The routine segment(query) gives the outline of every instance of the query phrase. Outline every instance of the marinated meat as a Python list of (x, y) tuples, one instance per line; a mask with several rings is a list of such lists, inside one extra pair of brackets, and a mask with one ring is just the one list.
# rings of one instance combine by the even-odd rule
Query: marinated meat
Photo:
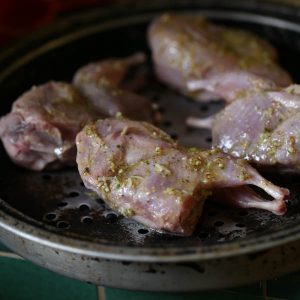
[(164, 14), (153, 21), (149, 28), (148, 37), (157, 76), (163, 82), (185, 94), (198, 100), (210, 100), (223, 98), (227, 101), (232, 101), (236, 95), (245, 90), (275, 87), (275, 85), (285, 87), (291, 83), (291, 79), (287, 73), (278, 66), (276, 50), (265, 40), (247, 31), (219, 26), (211, 23), (200, 16), (189, 16), (170, 14)]
[(128, 86), (122, 84), (124, 79), (130, 68), (139, 64), (145, 61), (145, 55), (141, 53), (137, 53), (127, 58), (122, 58), (108, 59), (91, 63), (79, 69), (74, 76), (73, 83), (75, 87), (79, 89), (82, 94), (86, 97), (97, 111), (107, 117), (110, 116), (114, 116), (120, 112), (125, 116), (132, 119), (153, 122), (154, 116), (151, 102), (147, 99), (130, 91)]
[(78, 71), (74, 78), (74, 87), (69, 84), (60, 82), (50, 82), (40, 86), (34, 87), (17, 99), (13, 105), (11, 112), (0, 120), (0, 135), (7, 153), (16, 164), (32, 170), (54, 169), (64, 166), (75, 165), (76, 150), (75, 143), (75, 138), (78, 132), (88, 123), (100, 118), (111, 116), (120, 113), (127, 117), (133, 118), (138, 120), (153, 121), (155, 117), (150, 101), (133, 93), (118, 88), (129, 68), (144, 61), (145, 57), (141, 52), (125, 59), (109, 59), (85, 66)]
[[(226, 72), (221, 72), (210, 77), (206, 79), (194, 80), (187, 81), (187, 88), (190, 93), (197, 93), (200, 91), (206, 91), (201, 93), (201, 99), (206, 100), (204, 99), (210, 100), (213, 92), (217, 97), (212, 98), (219, 99), (224, 99), (227, 103), (233, 101), (242, 95), (246, 92), (250, 90), (258, 91), (261, 90), (268, 90), (276, 88), (275, 83), (269, 79), (258, 76), (247, 71), (240, 71), (233, 70)], [(205, 98), (207, 94), (208, 98)]]
[(299, 130), (300, 126), (300, 85), (292, 85), (287, 88), (268, 91), (249, 92), (238, 98), (217, 115), (211, 123), (206, 120), (189, 119), (189, 124), (208, 127), (212, 125), (213, 146), (236, 157), (244, 158), (261, 169), (267, 170), (278, 170), (282, 172), (300, 172), (300, 134)]
[(6, 150), (12, 161), (21, 166), (29, 169), (38, 171), (47, 168), (51, 169), (75, 164), (76, 147), (75, 146), (75, 138), (78, 132), (82, 129), (84, 125), (100, 116), (91, 111), (85, 100), (71, 85), (61, 82), (50, 82), (39, 86), (35, 86), (21, 96), (14, 102), (11, 112), (0, 119), (0, 136)]
[[(204, 201), (211, 192), (229, 188), (243, 188), (247, 185), (256, 185), (265, 191), (273, 197), (273, 201), (261, 200), (249, 187), (248, 202), (254, 201), (268, 203), (268, 205), (260, 204), (251, 206), (269, 210), (279, 215), (284, 213), (286, 209), (284, 198), (288, 195), (288, 191), (274, 185), (262, 177), (249, 165), (241, 159), (235, 159), (217, 150), (203, 151), (193, 148), (187, 149), (179, 145), (165, 133), (148, 123), (132, 121), (121, 118), (110, 118), (112, 119), (99, 120), (95, 123), (88, 125), (78, 134), (76, 139), (77, 149), (77, 160), (79, 172), (86, 187), (95, 191), (114, 209), (127, 216), (156, 229), (163, 230), (178, 234), (191, 235), (202, 212)], [(224, 201), (240, 207), (248, 207), (238, 198), (224, 197)]]

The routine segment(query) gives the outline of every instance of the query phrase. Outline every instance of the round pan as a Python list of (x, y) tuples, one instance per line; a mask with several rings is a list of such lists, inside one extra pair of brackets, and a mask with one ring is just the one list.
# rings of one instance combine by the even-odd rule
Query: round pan
[[(299, 269), (300, 236), (300, 177), (273, 175), (268, 177), (277, 184), (289, 188), (291, 192), (290, 203), (287, 214), (281, 218), (266, 212), (251, 210), (246, 212), (206, 203), (204, 213), (193, 236), (183, 237), (156, 232), (129, 219), (124, 218), (109, 209), (102, 200), (84, 188), (76, 169), (65, 169), (60, 171), (36, 173), (24, 170), (12, 164), (1, 146), (0, 151), (1, 166), (0, 173), (0, 240), (22, 256), (40, 265), (68, 276), (100, 285), (143, 290), (182, 291), (218, 288), (242, 284), (279, 275)], [(14, 100), (33, 85), (52, 80), (70, 81), (77, 68), (89, 62), (109, 57), (125, 56), (141, 49), (150, 55), (146, 40), (146, 29), (152, 18), (166, 11), (203, 15), (216, 22), (251, 30), (271, 41), (277, 48), (282, 66), (290, 72), (296, 82), (300, 79), (296, 62), (300, 52), (300, 21), (292, 8), (253, 2), (234, 4), (217, 4), (213, 1), (171, 1), (154, 1), (146, 6), (125, 7), (106, 10), (98, 9), (66, 17), (23, 41), (10, 47), (0, 55), (0, 115), (7, 113)], [(149, 73), (149, 83), (142, 93), (158, 104), (162, 115), (162, 128), (186, 145), (206, 148), (210, 147), (210, 133), (204, 130), (190, 130), (184, 126), (186, 117), (192, 114), (204, 117), (221, 109), (223, 103), (201, 104), (193, 102), (164, 87), (154, 79), (150, 61), (142, 67)]]

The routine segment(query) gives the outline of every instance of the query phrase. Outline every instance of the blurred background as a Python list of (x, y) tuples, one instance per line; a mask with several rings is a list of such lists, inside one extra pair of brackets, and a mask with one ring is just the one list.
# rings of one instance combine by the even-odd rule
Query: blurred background
[(0, 47), (11, 41), (22, 37), (38, 28), (46, 25), (59, 16), (67, 13), (84, 9), (94, 6), (105, 6), (115, 4), (116, 2), (120, 4), (127, 1), (117, 0), (21, 0), (23, 1), (15, 0), (0, 0)]
[[(110, 5), (117, 5), (128, 4), (143, 1), (148, 1), (146, 0), (21, 0), (0, 0), (0, 47), (11, 41), (22, 37), (38, 28), (46, 25), (54, 19), (66, 14), (95, 6), (101, 6), (106, 7)], [(268, 2), (280, 2), (300, 6), (300, 0), (272, 0)], [(240, 1), (238, 0), (230, 0), (233, 1)], [(225, 2), (227, 0), (220, 0)]]

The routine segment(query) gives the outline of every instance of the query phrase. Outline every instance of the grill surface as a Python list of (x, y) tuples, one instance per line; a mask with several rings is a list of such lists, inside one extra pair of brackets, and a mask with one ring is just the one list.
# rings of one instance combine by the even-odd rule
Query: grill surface
[[(220, 206), (207, 201), (205, 205), (204, 213), (193, 236), (183, 237), (157, 232), (130, 219), (122, 217), (107, 207), (101, 199), (84, 187), (76, 169), (66, 169), (61, 171), (36, 173), (24, 170), (12, 164), (1, 146), (0, 192), (0, 225), (18, 236), (39, 243), (39, 238), (51, 242), (55, 234), (55, 244), (70, 247), (67, 251), (72, 252), (72, 247), (79, 247), (76, 241), (89, 242), (87, 249), (100, 257), (115, 258), (136, 261), (179, 261), (230, 256), (265, 249), (299, 239), (300, 231), (300, 176), (265, 175), (277, 184), (290, 189), (291, 195), (286, 216), (278, 217), (266, 212), (254, 210), (242, 211)], [(0, 82), (1, 115), (8, 112), (13, 101), (23, 92), (35, 84), (39, 84), (49, 80), (65, 80), (70, 81), (75, 70), (90, 61), (116, 56), (125, 56), (141, 49), (149, 54), (145, 34), (148, 22), (156, 15), (162, 12), (167, 8), (154, 6), (147, 9), (137, 9), (138, 14), (128, 14), (115, 11), (114, 18), (107, 14), (99, 12), (69, 18), (57, 24), (53, 28), (43, 32), (9, 51), (0, 58), (1, 71)], [(212, 10), (208, 1), (201, 4), (194, 5), (199, 8), (199, 13), (221, 23), (249, 29), (270, 40), (278, 50), (281, 63), (292, 75), (297, 83), (300, 79), (297, 62), (300, 52), (300, 26), (297, 22), (285, 21), (284, 16), (274, 17), (273, 7), (257, 12), (257, 6), (247, 8), (247, 12), (226, 7)], [(185, 121), (186, 117), (191, 115), (205, 117), (221, 109), (223, 104), (219, 102), (200, 104), (181, 96), (158, 83), (154, 78), (150, 62), (142, 66), (147, 70), (149, 82), (141, 92), (157, 104), (162, 116), (161, 128), (187, 146), (210, 147), (211, 139), (209, 131), (186, 128)], [(187, 1), (184, 7), (174, 5), (173, 9), (183, 9), (189, 13), (195, 11)], [(68, 269), (63, 271), (50, 263), (45, 266), (74, 277)], [(31, 258), (29, 254), (22, 253), (22, 248), (15, 246), (15, 250), (41, 264), (37, 258)], [(14, 248), (13, 242), (4, 235), (3, 241)], [(99, 244), (109, 246), (109, 250), (98, 251)]]
[[(80, 235), (82, 239), (93, 240), (97, 239), (106, 240), (106, 244), (121, 246), (172, 247), (183, 247), (213, 245), (263, 236), (294, 226), (300, 221), (299, 199), (300, 187), (300, 177), (278, 177), (271, 179), (281, 186), (287, 187), (292, 191), (287, 214), (281, 218), (268, 212), (257, 210), (240, 211), (234, 208), (224, 207), (214, 204), (208, 200), (205, 205), (204, 214), (193, 236), (189, 237), (181, 237), (155, 231), (142, 225), (137, 222), (119, 215), (113, 211), (94, 193), (84, 187), (78, 172), (75, 168), (61, 171), (37, 173), (19, 169), (6, 159), (6, 169), (2, 174), (0, 188), (2, 198), (13, 207), (36, 220), (48, 224), (50, 230), (58, 228), (60, 233), (66, 235), (73, 233)], [(190, 115), (206, 116), (214, 112), (221, 107), (222, 103), (199, 104), (184, 98), (152, 81), (143, 92), (156, 102), (162, 115), (162, 128), (185, 145), (209, 148), (211, 144), (210, 132), (206, 130), (195, 130), (185, 127), (185, 118)]]

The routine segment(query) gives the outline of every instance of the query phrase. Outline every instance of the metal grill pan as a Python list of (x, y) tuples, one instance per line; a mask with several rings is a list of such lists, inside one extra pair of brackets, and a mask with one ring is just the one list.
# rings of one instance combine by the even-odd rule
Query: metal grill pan
[[(85, 189), (76, 169), (66, 169), (61, 171), (34, 173), (19, 168), (12, 164), (1, 146), (0, 151), (1, 166), (0, 171), (0, 239), (19, 254), (47, 268), (69, 276), (100, 285), (147, 290), (183, 291), (216, 288), (246, 283), (300, 269), (300, 241), (300, 177), (273, 175), (268, 177), (276, 183), (291, 190), (288, 212), (284, 217), (278, 217), (266, 212), (251, 210), (247, 212), (220, 206), (206, 202), (204, 214), (193, 236), (187, 238), (160, 233), (119, 215), (110, 209), (93, 193)], [(65, 18), (46, 30), (42, 31), (9, 49), (0, 56), (0, 83), (1, 115), (8, 112), (13, 101), (23, 92), (32, 86), (52, 79), (69, 81), (77, 68), (90, 61), (113, 56), (126, 56), (138, 50), (148, 51), (145, 35), (147, 25), (153, 17), (167, 10), (179, 10), (186, 13), (199, 13), (217, 22), (249, 29), (269, 39), (278, 49), (281, 63), (292, 75), (297, 83), (300, 79), (296, 62), (300, 52), (300, 20), (293, 10), (275, 5), (257, 6), (256, 2), (241, 3), (237, 5), (204, 1), (198, 2), (192, 1), (154, 2), (150, 5), (124, 9), (96, 10)], [(211, 138), (209, 131), (188, 129), (185, 125), (185, 118), (190, 115), (205, 117), (221, 109), (223, 103), (200, 104), (183, 97), (155, 81), (150, 61), (143, 66), (149, 77), (149, 83), (141, 92), (157, 104), (162, 115), (161, 127), (186, 146), (210, 147)]]

